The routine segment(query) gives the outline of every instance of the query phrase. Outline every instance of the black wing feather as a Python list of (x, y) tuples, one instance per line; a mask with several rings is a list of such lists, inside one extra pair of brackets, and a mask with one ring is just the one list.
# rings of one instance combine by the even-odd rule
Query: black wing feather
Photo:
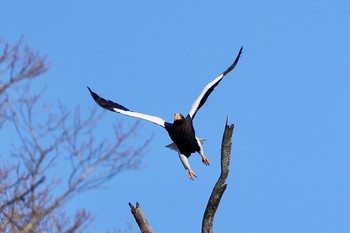
[(103, 108), (108, 109), (106, 110), (114, 111), (114, 108), (120, 109), (126, 111), (130, 111), (130, 110), (123, 106), (119, 104), (109, 100), (107, 100), (101, 97), (94, 92), (88, 87), (87, 87), (91, 95), (97, 104)]
[(234, 69), (238, 62), (240, 57), (241, 57), (243, 48), (243, 45), (240, 49), (238, 54), (235, 60), (232, 65), (223, 72), (224, 77), (226, 75)]

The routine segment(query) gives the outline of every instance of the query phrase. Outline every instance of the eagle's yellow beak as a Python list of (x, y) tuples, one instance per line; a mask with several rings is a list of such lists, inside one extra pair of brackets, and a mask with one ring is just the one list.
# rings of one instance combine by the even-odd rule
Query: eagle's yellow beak
[(174, 119), (177, 120), (181, 120), (183, 117), (182, 118), (181, 114), (177, 113), (174, 115)]

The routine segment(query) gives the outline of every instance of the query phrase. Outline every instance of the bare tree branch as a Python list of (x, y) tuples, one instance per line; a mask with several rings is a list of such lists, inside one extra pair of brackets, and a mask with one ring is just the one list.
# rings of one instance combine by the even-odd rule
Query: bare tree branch
[(22, 194), (14, 196), (11, 200), (9, 200), (3, 205), (1, 205), (0, 209), (0, 213), (2, 213), (5, 208), (13, 204), (18, 201), (23, 201), (26, 196), (31, 192), (34, 192), (34, 189), (42, 183), (44, 182), (45, 178), (46, 177), (43, 177), (33, 185), (27, 190), (22, 193)]
[(204, 214), (202, 224), (202, 233), (213, 233), (213, 223), (215, 214), (217, 209), (219, 205), (223, 194), (226, 189), (227, 184), (225, 183), (229, 173), (229, 166), (231, 154), (231, 139), (233, 134), (234, 124), (228, 125), (228, 118), (227, 118), (224, 132), (222, 141), (221, 152), (221, 173), (219, 178), (213, 189), (206, 208)]
[[(25, 80), (33, 79), (39, 77), (40, 75), (48, 70), (48, 66), (45, 61), (45, 57), (39, 56), (38, 52), (31, 49), (27, 46), (23, 38), (19, 38), (21, 39), (13, 46), (11, 46), (2, 40), (0, 38), (0, 50), (2, 50), (0, 57), (0, 66), (1, 64), (0, 73), (0, 94), (4, 93), (8, 88), (24, 81)], [(6, 75), (7, 73), (7, 77), (3, 77)]]
[(0, 38), (0, 129), (7, 119), (11, 116), (13, 105), (19, 101), (16, 97), (20, 94), (17, 92), (25, 92), (22, 86), (29, 85), (34, 80), (38, 78), (49, 69), (44, 56), (40, 56), (38, 52), (28, 47), (23, 38), (22, 38), (14, 45), (10, 45)]
[(153, 229), (152, 229), (147, 220), (138, 202), (136, 202), (136, 209), (129, 201), (129, 205), (131, 209), (131, 212), (133, 215), (142, 233), (154, 233)]
[(56, 214), (56, 215), (51, 218), (53, 218), (52, 225), (47, 228), (52, 230), (50, 232), (54, 231), (58, 233), (67, 233), (86, 232), (83, 230), (85, 230), (87, 226), (93, 219), (92, 215), (85, 209), (83, 209), (75, 212), (74, 218), (68, 217), (64, 212), (60, 214)]

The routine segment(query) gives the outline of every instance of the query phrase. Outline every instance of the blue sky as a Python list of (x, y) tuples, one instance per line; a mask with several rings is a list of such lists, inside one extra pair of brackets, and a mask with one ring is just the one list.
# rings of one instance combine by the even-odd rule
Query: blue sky
[[(186, 113), (203, 87), (230, 65), (242, 44), (245, 50), (237, 68), (222, 81), (197, 115), (194, 123), (198, 136), (208, 138), (203, 147), (212, 164), (209, 168), (202, 166), (199, 155), (193, 155), (189, 161), (199, 178), (194, 182), (190, 181), (176, 154), (163, 147), (171, 141), (161, 127), (143, 121), (136, 143), (154, 136), (144, 160), (145, 167), (141, 170), (121, 173), (108, 183), (107, 188), (87, 193), (73, 199), (66, 206), (67, 210), (85, 206), (95, 214), (95, 221), (90, 226), (92, 232), (102, 232), (106, 229), (127, 227), (128, 222), (135, 224), (127, 203), (139, 201), (155, 232), (198, 232), (208, 198), (219, 173), (219, 151), (226, 116), (230, 115), (230, 122), (235, 124), (230, 172), (228, 186), (216, 215), (214, 225), (215, 232), (283, 232), (287, 233), (320, 232), (350, 233), (350, 1), (344, 1), (180, 1), (102, 1), (41, 1), (9, 1), (1, 3), (0, 37), (14, 44), (22, 35), (29, 45), (47, 56), (51, 68), (36, 85), (48, 87), (44, 97), (47, 102), (61, 101), (73, 108), (77, 105), (89, 109), (94, 104), (86, 89), (87, 85), (100, 94), (134, 110), (159, 116), (171, 122), (175, 112)], [(136, 120), (108, 112), (98, 126), (103, 137), (113, 134), (111, 125), (118, 121), (130, 127)], [(1, 138), (3, 144), (9, 139)]]

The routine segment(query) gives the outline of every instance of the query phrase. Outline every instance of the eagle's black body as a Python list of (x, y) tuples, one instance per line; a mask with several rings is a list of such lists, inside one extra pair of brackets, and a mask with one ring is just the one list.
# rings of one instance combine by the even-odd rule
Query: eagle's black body
[(192, 119), (189, 115), (185, 118), (183, 118), (179, 120), (175, 120), (172, 124), (167, 122), (165, 124), (165, 128), (167, 131), (171, 139), (177, 146), (180, 152), (186, 156), (187, 157), (189, 157), (192, 153), (199, 152), (200, 148), (197, 141), (195, 137), (195, 132), (192, 121)]

